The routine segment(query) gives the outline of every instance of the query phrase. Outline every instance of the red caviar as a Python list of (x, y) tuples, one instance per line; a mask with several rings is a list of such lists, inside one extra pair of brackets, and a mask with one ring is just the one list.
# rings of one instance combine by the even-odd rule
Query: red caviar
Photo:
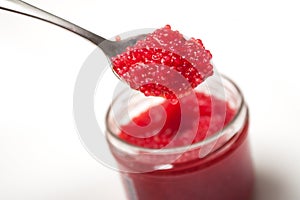
[(210, 61), (212, 57), (211, 53), (205, 49), (201, 40), (193, 38), (186, 40), (181, 33), (177, 31), (173, 31), (168, 24), (164, 27), (156, 30), (152, 33), (147, 35), (145, 39), (138, 41), (133, 47), (128, 47), (127, 51), (113, 58), (112, 61), (114, 71), (130, 85), (134, 89), (139, 90), (147, 96), (160, 96), (169, 99), (176, 99), (184, 95), (200, 84), (209, 76), (213, 75), (213, 67)]
[[(227, 103), (216, 98), (202, 93), (196, 92), (195, 95), (190, 95), (183, 97), (180, 102), (173, 104), (168, 101), (163, 102), (162, 104), (151, 108), (131, 120), (135, 123), (129, 123), (125, 126), (121, 127), (121, 132), (118, 136), (123, 140), (134, 145), (149, 148), (162, 148), (169, 144), (172, 140), (172, 147), (177, 147), (199, 142), (219, 131), (233, 118), (235, 112)], [(196, 134), (192, 133), (194, 131), (190, 124), (191, 120), (187, 118), (191, 116), (199, 116), (196, 130)], [(160, 127), (162, 115), (161, 105), (166, 112), (166, 118), (162, 128), (157, 133), (153, 133), (156, 127)], [(178, 134), (179, 127), (181, 127), (180, 133), (180, 137), (177, 137), (173, 142), (174, 137)], [(150, 114), (150, 109), (154, 116), (155, 115), (156, 119), (151, 119)], [(193, 104), (193, 98), (197, 97), (197, 102)], [(212, 121), (212, 110), (214, 109), (214, 116)], [(143, 127), (143, 131), (136, 127), (139, 126)], [(197, 104), (198, 109), (195, 109), (194, 104)], [(190, 141), (190, 143), (185, 145), (186, 141)], [(150, 122), (152, 126), (147, 126)], [(184, 106), (183, 110), (180, 105)]]

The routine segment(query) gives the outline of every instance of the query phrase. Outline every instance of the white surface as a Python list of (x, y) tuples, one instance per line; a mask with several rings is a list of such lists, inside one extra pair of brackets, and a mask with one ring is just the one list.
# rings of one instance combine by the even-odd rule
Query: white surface
[[(108, 38), (120, 33), (134, 29), (159, 27), (169, 24), (186, 35), (201, 38), (206, 46), (214, 54), (214, 62), (219, 71), (229, 76), (236, 81), (243, 91), (251, 110), (251, 142), (257, 175), (256, 200), (293, 200), (300, 199), (300, 146), (299, 107), (300, 97), (299, 71), (300, 63), (299, 55), (300, 38), (299, 22), (300, 16), (297, 1), (264, 1), (256, 0), (247, 2), (234, 0), (224, 1), (196, 1), (185, 1), (181, 3), (154, 0), (144, 2), (138, 1), (54, 0), (50, 1), (27, 0), (31, 3), (56, 14)], [(96, 162), (85, 150), (81, 144), (76, 132), (72, 114), (72, 96), (75, 80), (81, 66), (87, 57), (95, 48), (92, 44), (73, 34), (49, 24), (0, 10), (0, 170), (0, 200), (82, 200), (111, 199), (124, 200), (124, 195), (117, 173)]]

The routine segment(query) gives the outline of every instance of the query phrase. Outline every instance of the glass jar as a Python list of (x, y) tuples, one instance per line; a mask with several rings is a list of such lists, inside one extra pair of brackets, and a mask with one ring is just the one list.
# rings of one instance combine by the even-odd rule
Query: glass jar
[[(242, 94), (238, 87), (229, 79), (223, 76), (217, 78), (211, 78), (207, 80), (206, 86), (198, 86), (195, 90), (205, 93), (223, 100), (228, 103), (235, 112), (234, 116), (229, 123), (220, 130), (205, 138), (199, 142), (183, 146), (167, 147), (159, 149), (146, 148), (134, 145), (120, 139), (119, 135), (122, 125), (128, 123), (128, 112), (135, 116), (154, 105), (158, 105), (157, 97), (150, 98), (138, 93), (129, 98), (124, 98), (125, 92), (116, 97), (108, 111), (106, 120), (107, 130), (107, 138), (111, 151), (117, 162), (128, 200), (168, 200), (166, 199), (178, 200), (250, 200), (252, 195), (254, 176), (251, 156), (248, 139), (248, 123), (249, 119), (248, 108), (245, 102)], [(194, 117), (188, 120), (193, 121)]]

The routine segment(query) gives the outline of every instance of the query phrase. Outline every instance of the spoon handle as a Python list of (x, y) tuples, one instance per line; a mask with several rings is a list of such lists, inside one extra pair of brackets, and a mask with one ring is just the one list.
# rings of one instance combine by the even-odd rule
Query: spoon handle
[(0, 9), (20, 14), (38, 19), (42, 20), (47, 22), (58, 26), (68, 30), (85, 38), (95, 44), (98, 45), (102, 42), (106, 40), (106, 39), (99, 36), (91, 32), (72, 23), (61, 18), (29, 4), (23, 1), (19, 0), (6, 0), (4, 1), (8, 4), (6, 5), (0, 5)]

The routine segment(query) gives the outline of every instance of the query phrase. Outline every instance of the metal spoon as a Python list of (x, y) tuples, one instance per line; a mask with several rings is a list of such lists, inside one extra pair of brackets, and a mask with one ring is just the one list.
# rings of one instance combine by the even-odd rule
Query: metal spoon
[(110, 58), (115, 56), (125, 51), (128, 46), (132, 46), (139, 40), (143, 39), (146, 35), (140, 35), (133, 37), (128, 38), (124, 40), (114, 41), (108, 40), (89, 31), (68, 21), (34, 6), (20, 0), (3, 0), (8, 4), (4, 6), (0, 5), (0, 9), (20, 14), (38, 19), (58, 26), (74, 33), (88, 40), (101, 48), (104, 53)]

